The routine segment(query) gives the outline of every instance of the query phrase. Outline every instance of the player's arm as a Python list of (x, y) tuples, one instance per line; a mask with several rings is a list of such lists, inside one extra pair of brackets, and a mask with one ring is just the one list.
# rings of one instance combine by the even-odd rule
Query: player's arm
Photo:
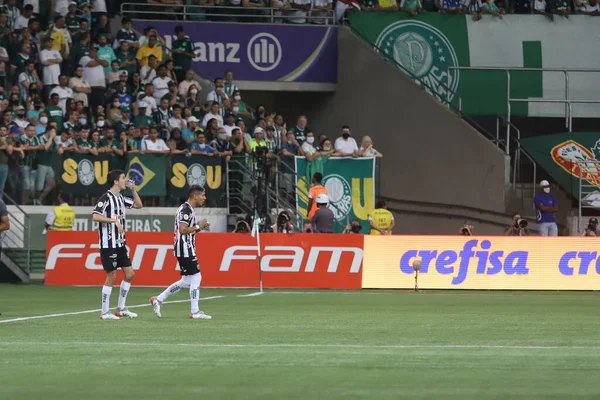
[(393, 229), (395, 226), (395, 220), (393, 216), (391, 218), (391, 222), (390, 226), (388, 230), (389, 234), (391, 234)]
[(188, 234), (198, 232), (206, 228), (208, 224), (206, 220), (204, 219), (192, 226), (189, 226), (189, 224), (183, 221), (180, 221), (179, 228), (179, 232), (182, 234)]
[(141, 209), (143, 208), (143, 204), (141, 199), (139, 195), (135, 189), (135, 185), (130, 188), (134, 201), (133, 208), (137, 209)]

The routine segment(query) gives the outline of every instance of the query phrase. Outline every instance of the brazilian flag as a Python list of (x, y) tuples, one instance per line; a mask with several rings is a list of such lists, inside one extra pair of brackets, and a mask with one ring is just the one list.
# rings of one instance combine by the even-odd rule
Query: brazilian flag
[(128, 154), (127, 161), (127, 178), (134, 181), (139, 195), (142, 196), (162, 196), (166, 195), (166, 184), (167, 156), (163, 154), (147, 154), (134, 153)]

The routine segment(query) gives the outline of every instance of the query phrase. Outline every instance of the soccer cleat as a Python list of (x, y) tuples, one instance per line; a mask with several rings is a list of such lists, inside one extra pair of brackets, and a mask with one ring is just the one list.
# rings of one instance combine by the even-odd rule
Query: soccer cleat
[(117, 309), (116, 313), (114, 314), (118, 317), (121, 317), (136, 318), (139, 316), (135, 313), (130, 311), (126, 308), (122, 309)]
[(160, 318), (162, 318), (161, 311), (161, 304), (156, 297), (151, 297), (149, 300), (153, 308), (153, 311), (156, 316)]
[(199, 312), (192, 314), (188, 317), (191, 319), (203, 319), (208, 320), (212, 319), (212, 316), (206, 314), (202, 311), (199, 311)]
[(100, 317), (100, 320), (117, 320), (121, 319), (117, 316), (109, 312), (109, 313), (102, 314)]

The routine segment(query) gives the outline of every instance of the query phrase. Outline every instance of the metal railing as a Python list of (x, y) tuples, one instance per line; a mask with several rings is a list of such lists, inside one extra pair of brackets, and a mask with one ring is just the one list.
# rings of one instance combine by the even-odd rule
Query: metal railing
[[(126, 2), (121, 4), (121, 15), (133, 18), (153, 20), (176, 16), (178, 20), (187, 21), (228, 22), (257, 23), (277, 23), (304, 24), (304, 22), (294, 22), (294, 20), (305, 19), (305, 23), (313, 25), (336, 25), (334, 10), (311, 10), (307, 11), (295, 9), (290, 7), (283, 8), (261, 7), (225, 6), (158, 4), (143, 4)], [(304, 15), (293, 15), (303, 11)]]
[(31, 261), (31, 223), (29, 215), (19, 206), (17, 202), (4, 192), (2, 193), (6, 204), (16, 207), (19, 212), (23, 214), (23, 222), (21, 222), (17, 216), (9, 211), (8, 215), (10, 223), (10, 227), (9, 231), (4, 232), (2, 239), (2, 247), (5, 249), (19, 249), (26, 250), (26, 265), (19, 265), (24, 271), (29, 272)]
[[(486, 71), (501, 71), (505, 72), (506, 80), (506, 107), (507, 113), (506, 117), (509, 123), (511, 120), (511, 103), (515, 102), (528, 103), (561, 103), (565, 104), (565, 127), (572, 133), (572, 108), (571, 104), (600, 104), (600, 100), (570, 99), (570, 86), (569, 73), (600, 73), (600, 69), (572, 69), (550, 68), (536, 68), (514, 67), (477, 67), (449, 66), (446, 71), (449, 75), (451, 70)], [(513, 98), (511, 97), (511, 72), (553, 72), (562, 73), (564, 78), (565, 95), (565, 99), (545, 99)], [(506, 136), (506, 153), (508, 154), (510, 150), (510, 125), (507, 125)]]
[[(237, 158), (233, 157), (226, 165), (226, 170), (228, 186), (227, 198), (228, 212), (235, 208), (242, 211), (242, 214), (251, 214), (253, 211), (254, 202), (251, 190), (255, 183), (255, 173), (242, 157)], [(261, 178), (266, 180), (263, 186), (267, 211), (270, 215), (274, 209), (278, 212), (286, 209), (292, 218), (292, 224), (300, 231), (304, 222), (307, 218), (301, 214), (295, 204), (282, 196), (283, 190), (281, 183), (281, 175), (284, 173), (294, 176), (296, 181), (305, 178), (283, 163), (274, 163), (275, 173), (273, 186), (269, 185), (268, 180)], [(292, 185), (294, 193), (299, 197), (308, 198), (308, 192), (302, 189), (295, 183)], [(347, 216), (345, 225), (338, 220), (334, 220), (334, 225), (341, 232), (349, 222), (349, 218)], [(334, 210), (339, 211), (335, 204), (332, 203), (328, 206)]]
[(577, 228), (579, 234), (583, 234), (583, 223), (582, 208), (596, 209), (596, 210), (600, 208), (600, 179), (596, 178), (596, 177), (600, 176), (600, 162), (593, 160), (581, 161), (577, 162), (578, 174), (579, 181), (578, 184), (578, 194), (579, 199)]

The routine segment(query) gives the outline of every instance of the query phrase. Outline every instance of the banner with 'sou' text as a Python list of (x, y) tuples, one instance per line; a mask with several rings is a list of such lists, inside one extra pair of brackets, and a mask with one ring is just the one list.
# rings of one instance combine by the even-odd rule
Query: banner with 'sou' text
[(175, 27), (181, 25), (196, 47), (192, 67), (203, 77), (211, 80), (224, 75), (227, 70), (234, 71), (236, 80), (249, 81), (315, 82), (322, 83), (337, 83), (337, 26), (302, 26), (286, 24), (254, 24), (166, 21), (146, 21), (134, 21), (134, 27), (140, 31), (151, 24), (165, 40), (166, 47), (171, 49), (174, 36)]
[(109, 186), (107, 181), (108, 177), (108, 172), (113, 169), (122, 169), (124, 164), (123, 159), (113, 154), (107, 154), (101, 153), (97, 156), (89, 154), (81, 154), (68, 152), (62, 155), (60, 162), (60, 166), (58, 171), (61, 183), (61, 192), (77, 196), (84, 196), (88, 195), (97, 196), (108, 190)]
[[(363, 235), (301, 234), (286, 235), (278, 234), (263, 234), (261, 238), (262, 256), (260, 260), (264, 288), (303, 288), (360, 289), (362, 276)], [(202, 274), (202, 287), (217, 287), (250, 288), (259, 286), (258, 258), (256, 240), (248, 234), (202, 233), (196, 236), (198, 260)], [(102, 268), (98, 247), (98, 232), (67, 232), (49, 231), (47, 241), (47, 257), (45, 279), (45, 285), (84, 286), (99, 286), (103, 284), (106, 275)], [(127, 233), (127, 242), (133, 269), (136, 270), (135, 285), (166, 287), (180, 278), (177, 261), (173, 254), (173, 234), (168, 232), (140, 233)]]
[(365, 253), (362, 288), (391, 288), (395, 289), (414, 288), (415, 274), (412, 265), (415, 260), (420, 259), (422, 264), (418, 276), (418, 286), (422, 289), (480, 289), (517, 290), (600, 290), (600, 253), (596, 239), (587, 237), (485, 237), (445, 236), (365, 236), (364, 249)]
[(214, 207), (225, 206), (227, 202), (226, 184), (224, 175), (223, 158), (215, 156), (197, 156), (173, 155), (171, 159), (169, 186), (170, 188), (170, 194), (178, 198), (187, 198), (190, 186), (198, 185), (205, 188), (206, 198), (205, 207)]

